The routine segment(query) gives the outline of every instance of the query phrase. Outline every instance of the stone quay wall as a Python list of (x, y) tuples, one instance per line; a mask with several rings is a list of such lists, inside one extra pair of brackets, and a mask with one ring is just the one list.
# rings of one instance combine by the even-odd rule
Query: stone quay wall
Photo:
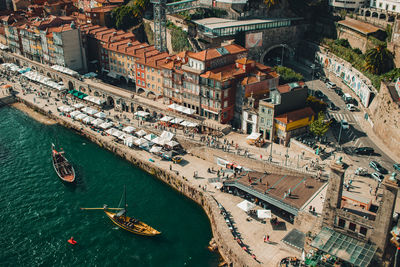
[(212, 230), (214, 240), (218, 247), (219, 252), (228, 265), (233, 266), (261, 266), (251, 256), (241, 249), (234, 239), (224, 219), (216, 202), (212, 196), (206, 194), (199, 188), (195, 187), (174, 172), (173, 171), (165, 170), (153, 163), (149, 162), (128, 154), (115, 143), (110, 141), (104, 142), (100, 140), (92, 133), (82, 129), (76, 125), (72, 124), (53, 114), (50, 114), (44, 110), (20, 98), (16, 99), (34, 110), (53, 119), (63, 126), (74, 130), (79, 134), (87, 138), (91, 141), (125, 159), (132, 163), (143, 170), (156, 177), (195, 202), (201, 206), (209, 218)]

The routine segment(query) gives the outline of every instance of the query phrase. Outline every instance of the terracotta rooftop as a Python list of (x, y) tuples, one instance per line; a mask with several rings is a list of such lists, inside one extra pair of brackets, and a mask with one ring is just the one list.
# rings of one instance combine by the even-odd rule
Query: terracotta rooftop
[(105, 13), (110, 12), (114, 9), (118, 7), (118, 5), (108, 5), (110, 6), (105, 6), (93, 8), (85, 10), (85, 12), (94, 13)]
[(242, 64), (242, 65), (254, 63), (256, 62), (253, 60), (251, 60), (246, 57), (247, 58), (241, 58), (236, 60), (236, 63)]
[(292, 90), (294, 90), (302, 88), (305, 84), (304, 82), (300, 81), (299, 82), (293, 83), (288, 83), (283, 85), (279, 85), (278, 88), (277, 88), (280, 93), (286, 93)]
[(216, 80), (221, 82), (229, 80), (234, 78), (239, 75), (244, 74), (245, 74), (245, 71), (239, 68), (238, 67), (237, 69), (235, 64), (231, 64), (225, 66), (208, 71), (203, 74), (199, 75), (204, 78)]
[(275, 119), (285, 124), (287, 124), (305, 118), (315, 115), (314, 111), (309, 107), (305, 107), (305, 108), (300, 109), (286, 113), (276, 116)]
[(337, 23), (340, 25), (342, 25), (350, 28), (363, 34), (367, 35), (379, 31), (377, 30), (381, 30), (379, 28), (367, 23), (357, 20), (349, 18), (345, 19), (347, 20), (342, 20)]
[(202, 61), (206, 61), (210, 60), (230, 54), (236, 54), (247, 51), (247, 49), (235, 44), (230, 44), (232, 45), (223, 46), (223, 47), (207, 49), (200, 52), (195, 53), (191, 52), (188, 56), (195, 59)]

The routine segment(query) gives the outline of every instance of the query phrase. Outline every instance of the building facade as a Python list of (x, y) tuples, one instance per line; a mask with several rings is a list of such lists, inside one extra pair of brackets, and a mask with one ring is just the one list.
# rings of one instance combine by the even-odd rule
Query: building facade
[(329, 4), (331, 7), (341, 9), (356, 10), (367, 5), (368, 3), (368, 1), (364, 0), (354, 0), (350, 1), (344, 0), (329, 0)]
[(371, 7), (388, 11), (398, 13), (400, 13), (400, 1), (398, 0), (370, 0), (370, 7)]
[(302, 81), (297, 83), (292, 83), (281, 85), (276, 88), (271, 89), (269, 97), (265, 99), (260, 100), (259, 105), (258, 132), (261, 133), (264, 139), (272, 141), (276, 141), (276, 131), (275, 124), (274, 120), (276, 116), (292, 111), (304, 108), (306, 103), (306, 100), (308, 96), (308, 89)]

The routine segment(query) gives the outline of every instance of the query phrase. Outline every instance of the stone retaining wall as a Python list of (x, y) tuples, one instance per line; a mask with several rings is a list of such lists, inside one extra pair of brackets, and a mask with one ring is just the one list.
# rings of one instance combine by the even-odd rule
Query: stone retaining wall
[(191, 199), (201, 206), (209, 218), (214, 239), (218, 247), (219, 252), (228, 265), (235, 266), (259, 266), (259, 264), (248, 254), (241, 249), (234, 239), (224, 219), (220, 214), (220, 210), (215, 200), (210, 195), (206, 194), (198, 188), (193, 186), (186, 180), (179, 176), (175, 173), (161, 168), (155, 164), (138, 158), (133, 155), (126, 154), (115, 142), (101, 142), (95, 135), (72, 124), (53, 114), (48, 113), (42, 109), (22, 99), (18, 98), (18, 100), (34, 110), (49, 117), (65, 127), (75, 130), (76, 132), (102, 147), (129, 161), (138, 167), (161, 180), (173, 188)]

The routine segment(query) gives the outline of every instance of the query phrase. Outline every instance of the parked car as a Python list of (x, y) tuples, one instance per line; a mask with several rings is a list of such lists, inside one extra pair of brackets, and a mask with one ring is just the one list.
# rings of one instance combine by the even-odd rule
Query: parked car
[(363, 176), (367, 176), (368, 174), (368, 170), (364, 168), (360, 167), (358, 167), (355, 171), (355, 175)]
[(324, 82), (324, 83), (329, 82), (329, 79), (326, 77), (322, 75), (320, 75), (319, 78), (320, 80)]
[(345, 92), (342, 96), (343, 99), (346, 104), (349, 103), (351, 103), (352, 99), (353, 99), (350, 94), (346, 93)]
[(398, 171), (400, 171), (400, 164), (397, 163), (393, 165), (393, 168)]
[(173, 162), (176, 163), (180, 163), (182, 161), (182, 157), (178, 156), (174, 156), (172, 159)]
[(375, 161), (371, 161), (369, 164), (370, 168), (371, 167), (378, 172), (382, 174), (386, 174), (389, 172), (377, 162)]
[(354, 153), (364, 155), (370, 155), (374, 153), (374, 149), (370, 147), (361, 147), (354, 149)]
[(326, 83), (327, 88), (331, 89), (336, 87), (336, 84), (332, 82), (331, 83), (330, 81)]
[(384, 178), (384, 176), (382, 174), (375, 172), (371, 174), (371, 177), (379, 182), (382, 182)]
[(352, 104), (346, 104), (346, 108), (350, 111), (356, 111), (357, 110), (355, 106)]
[(318, 90), (316, 91), (315, 91), (314, 95), (318, 98), (322, 99), (323, 98), (326, 96), (319, 90)]
[(349, 129), (349, 125), (347, 121), (344, 119), (341, 120), (341, 125), (344, 130)]
[(341, 88), (337, 87), (335, 88), (334, 89), (335, 93), (340, 96), (343, 96), (343, 92)]
[(329, 108), (334, 111), (339, 110), (340, 110), (340, 108), (336, 106), (333, 102), (330, 102), (329, 104)]

